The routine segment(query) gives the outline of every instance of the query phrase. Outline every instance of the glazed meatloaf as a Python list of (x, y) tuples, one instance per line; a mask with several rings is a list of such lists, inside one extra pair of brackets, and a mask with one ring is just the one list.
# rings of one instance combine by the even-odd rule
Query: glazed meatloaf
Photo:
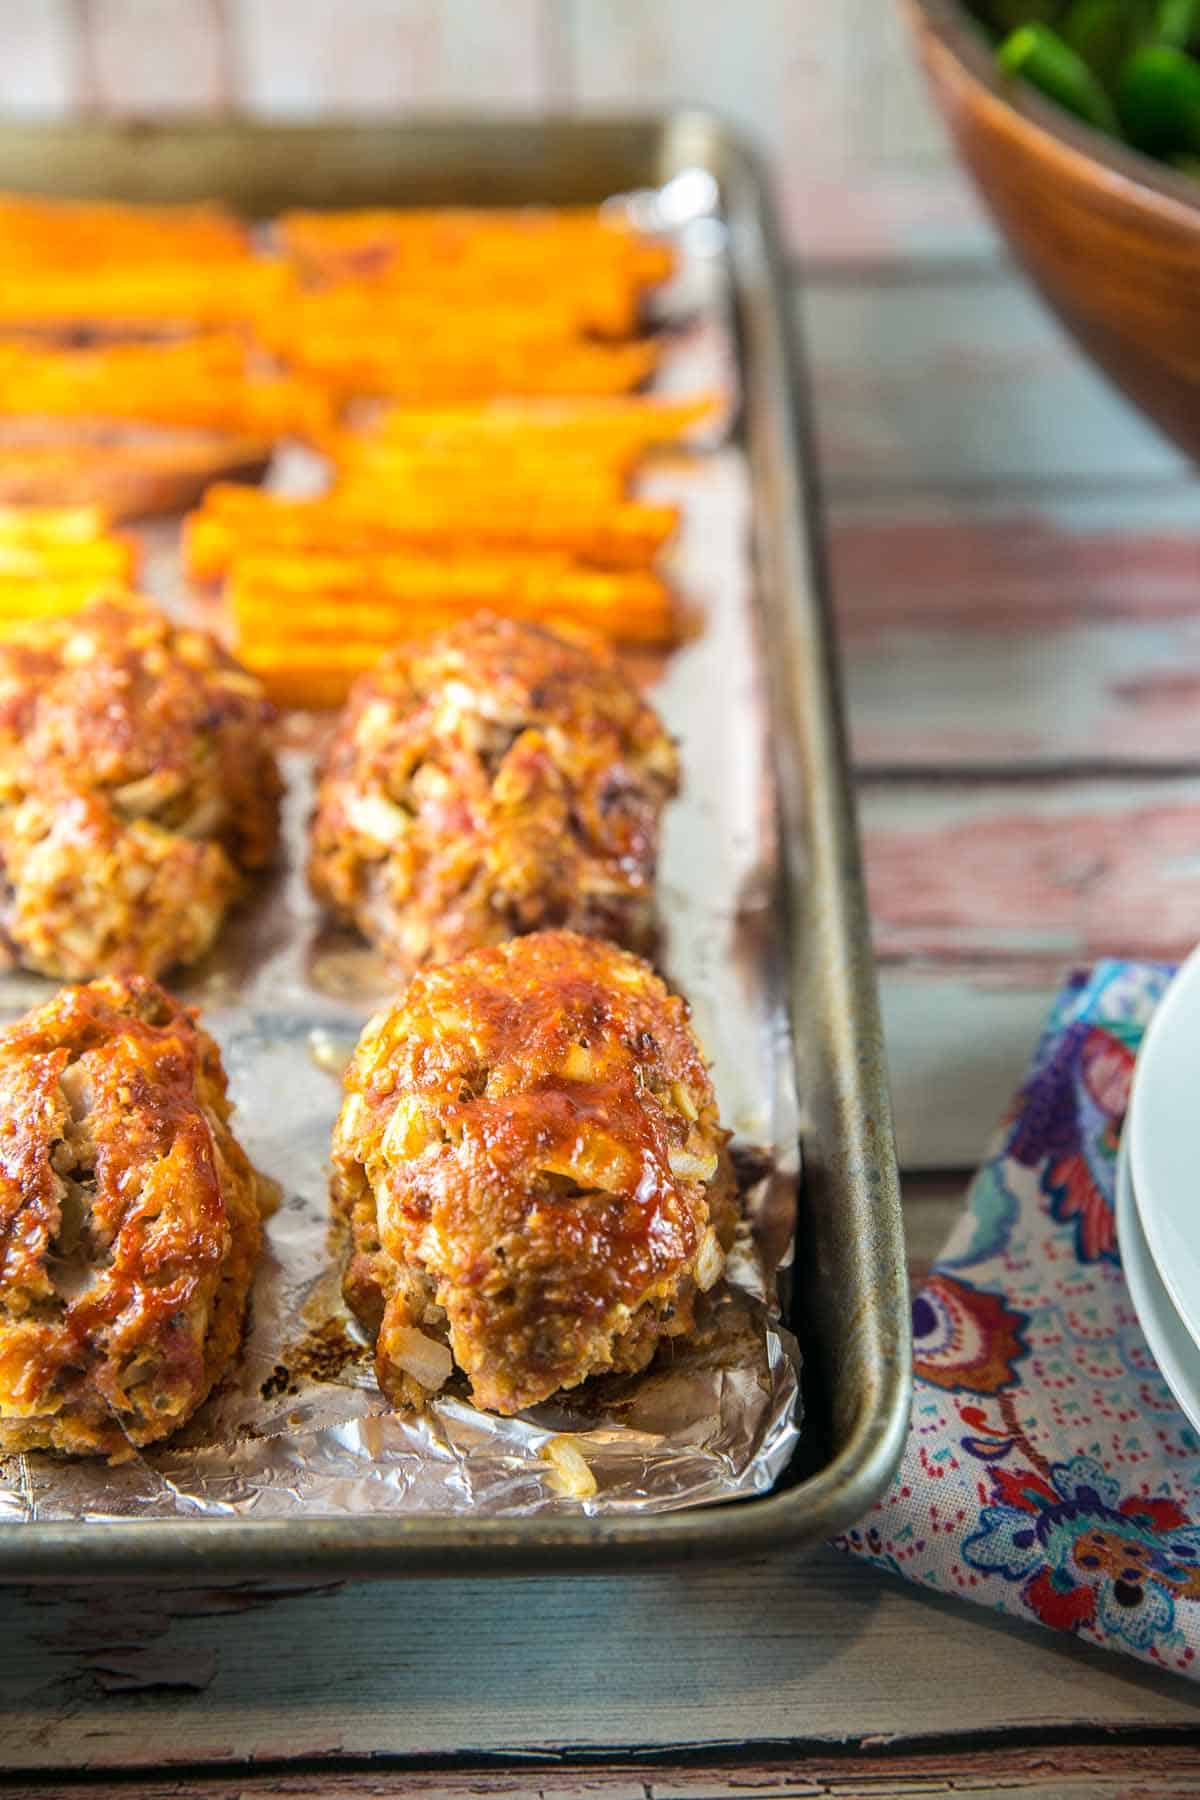
[(137, 976), (67, 988), (0, 1034), (0, 1449), (121, 1454), (164, 1438), (189, 1418), (224, 1372), (238, 1348), (261, 1235), (258, 1181), (230, 1128), (225, 1079), (217, 1046), (187, 1012), (154, 983)]
[(0, 933), (14, 962), (70, 980), (112, 971), (153, 974), (200, 956), (210, 946), (246, 872), (266, 866), (276, 850), (280, 781), (266, 731), (270, 713), (258, 685), (205, 633), (176, 627), (148, 603), (135, 598), (101, 599), (78, 613), (40, 625), (37, 637), (0, 646)]
[(677, 754), (658, 719), (610, 654), (568, 641), (544, 628), (482, 615), (425, 644), (396, 650), (356, 686), (323, 766), (311, 836), (310, 880), (317, 897), (384, 951), (402, 973), (529, 931), (557, 925), (647, 949), (653, 921), (653, 888), (660, 812), (677, 785)]
[(333, 1206), (349, 1226), (352, 1249), (345, 1280), (347, 1301), (376, 1340), (376, 1368), (382, 1392), (397, 1406), (417, 1406), (459, 1366), (468, 1375), (476, 1404), (507, 1415), (602, 1372), (634, 1372), (648, 1364), (659, 1344), (691, 1329), (696, 1296), (719, 1279), (736, 1222), (735, 1192), (712, 1087), (683, 1003), (639, 957), (567, 931), (527, 935), (418, 974), (399, 1003), (367, 1025), (345, 1077), (345, 1097), (333, 1139)]

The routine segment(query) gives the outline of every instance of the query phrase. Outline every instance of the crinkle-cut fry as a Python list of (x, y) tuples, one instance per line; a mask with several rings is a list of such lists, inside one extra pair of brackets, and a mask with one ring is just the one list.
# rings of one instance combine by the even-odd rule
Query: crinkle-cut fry
[(0, 263), (10, 267), (21, 262), (49, 266), (112, 266), (117, 262), (241, 261), (251, 255), (251, 243), (245, 227), (222, 208), (211, 203), (156, 206), (39, 198), (21, 194), (0, 193)]
[(364, 435), (393, 444), (476, 444), (508, 454), (510, 441), (556, 453), (577, 443), (599, 454), (606, 448), (635, 452), (678, 442), (697, 426), (711, 422), (722, 412), (722, 398), (714, 393), (702, 393), (679, 400), (653, 395), (611, 399), (496, 401), (458, 408), (429, 409), (395, 406), (380, 409)]
[(106, 535), (112, 523), (111, 516), (103, 507), (96, 505), (72, 506), (0, 506), (0, 546), (13, 544), (50, 546), (84, 544)]
[(330, 401), (320, 388), (294, 377), (261, 377), (248, 369), (245, 351), (236, 339), (217, 336), (206, 339), (74, 349), (0, 345), (0, 413), (9, 416), (76, 416), (97, 419), (124, 419), (268, 437), (320, 435), (329, 430), (332, 417)]
[(287, 631), (301, 637), (319, 630), (333, 636), (379, 635), (389, 628), (389, 616), (444, 609), (452, 616), (484, 607), (513, 616), (538, 619), (554, 614), (575, 619), (621, 641), (662, 643), (674, 640), (678, 629), (671, 590), (661, 578), (648, 570), (605, 571), (582, 568), (566, 557), (444, 558), (390, 555), (359, 557), (251, 552), (234, 559), (229, 572), (227, 598), (239, 636), (251, 637), (285, 617)]
[(99, 324), (156, 325), (175, 323), (205, 327), (258, 322), (286, 311), (295, 276), (287, 264), (264, 260), (240, 262), (216, 271), (199, 263), (53, 270), (5, 268), (0, 244), (0, 327)]
[(521, 509), (477, 507), (461, 495), (376, 495), (364, 502), (337, 493), (328, 500), (288, 501), (252, 490), (241, 490), (263, 503), (224, 515), (205, 506), (185, 521), (183, 545), (185, 568), (194, 581), (218, 580), (239, 553), (246, 550), (332, 550), (351, 555), (409, 548), (446, 554), (501, 554), (541, 549), (563, 549), (587, 564), (617, 568), (649, 566), (678, 527), (678, 508), (629, 502), (600, 506), (562, 505), (554, 493)]
[(52, 545), (0, 541), (0, 577), (19, 577), (32, 580), (87, 579), (124, 584), (133, 582), (138, 564), (137, 548), (133, 541), (114, 537), (89, 542)]
[(100, 505), (113, 519), (133, 519), (178, 512), (195, 502), (216, 478), (256, 480), (263, 474), (271, 454), (270, 443), (237, 436), (187, 432), (164, 434), (158, 443), (121, 443), (106, 426), (101, 436), (43, 442), (26, 440), (6, 442), (0, 437), (0, 506)]
[(415, 399), (473, 399), (503, 395), (574, 395), (626, 393), (652, 377), (660, 359), (660, 348), (653, 340), (607, 344), (580, 342), (559, 346), (421, 344), (407, 353), (376, 357), (361, 351), (353, 340), (334, 335), (322, 340), (308, 339), (289, 348), (288, 365), (333, 386), (341, 395), (366, 394)]

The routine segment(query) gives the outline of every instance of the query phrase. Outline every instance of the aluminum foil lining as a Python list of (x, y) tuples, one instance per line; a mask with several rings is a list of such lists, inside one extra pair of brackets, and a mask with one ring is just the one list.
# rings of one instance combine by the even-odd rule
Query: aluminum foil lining
[[(385, 970), (364, 946), (328, 928), (303, 884), (304, 840), (311, 793), (312, 750), (287, 750), (286, 860), (278, 875), (228, 925), (216, 952), (177, 989), (198, 1007), (221, 1046), (237, 1108), (236, 1129), (256, 1166), (280, 1185), (281, 1202), (268, 1223), (244, 1357), (219, 1391), (170, 1444), (115, 1464), (28, 1454), (0, 1465), (0, 1520), (361, 1514), (392, 1511), (508, 1516), (659, 1511), (766, 1492), (789, 1463), (799, 1432), (798, 1347), (781, 1322), (779, 1297), (794, 1232), (799, 1112), (785, 996), (764, 656), (751, 586), (748, 477), (743, 455), (722, 428), (698, 456), (662, 459), (644, 487), (681, 505), (685, 519), (670, 566), (697, 629), (651, 678), (652, 696), (681, 745), (684, 785), (666, 820), (660, 876), (661, 965), (668, 980), (689, 998), (742, 1174), (745, 1220), (725, 1279), (703, 1302), (695, 1337), (672, 1342), (640, 1377), (602, 1380), (509, 1420), (478, 1412), (452, 1383), (419, 1418), (387, 1411), (372, 1376), (369, 1348), (341, 1303), (339, 1253), (329, 1234), (328, 1144), (340, 1097), (339, 1072), (367, 1018), (392, 992)], [(724, 234), (712, 179), (698, 170), (623, 201), (643, 226), (667, 233), (680, 249), (680, 272), (660, 304), (671, 347), (657, 385), (666, 390), (719, 389), (737, 411), (737, 373)], [(147, 532), (148, 587), (173, 608), (184, 607), (175, 526)], [(0, 1013), (13, 1017), (52, 991), (36, 976), (0, 979)], [(278, 459), (272, 483), (295, 491), (311, 483), (313, 470), (294, 451)]]

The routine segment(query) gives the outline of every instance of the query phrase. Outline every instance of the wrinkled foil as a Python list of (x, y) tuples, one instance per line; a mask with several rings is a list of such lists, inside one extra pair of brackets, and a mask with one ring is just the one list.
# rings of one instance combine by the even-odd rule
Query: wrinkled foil
[[(340, 1071), (369, 1015), (394, 991), (374, 954), (323, 920), (304, 884), (305, 827), (311, 803), (312, 749), (286, 750), (285, 861), (277, 876), (229, 922), (216, 952), (176, 989), (198, 1007), (224, 1053), (240, 1138), (256, 1166), (279, 1185), (281, 1201), (268, 1223), (243, 1359), (221, 1389), (170, 1444), (113, 1464), (28, 1455), (0, 1466), (0, 1520), (364, 1514), (395, 1510), (503, 1516), (659, 1511), (766, 1492), (791, 1460), (799, 1432), (798, 1348), (779, 1316), (795, 1221), (799, 1117), (781, 957), (774, 778), (770, 762), (764, 655), (751, 585), (748, 478), (744, 458), (722, 429), (699, 456), (664, 458), (643, 486), (684, 508), (671, 568), (696, 629), (650, 680), (653, 699), (681, 744), (684, 790), (666, 815), (660, 871), (661, 968), (689, 999), (743, 1174), (744, 1223), (724, 1280), (702, 1303), (695, 1336), (670, 1342), (642, 1376), (600, 1380), (509, 1420), (478, 1412), (453, 1381), (419, 1418), (388, 1411), (374, 1382), (368, 1347), (340, 1301), (340, 1247), (331, 1237), (327, 1195), (329, 1138), (340, 1100)], [(737, 374), (724, 235), (711, 179), (698, 171), (625, 201), (641, 225), (668, 233), (680, 249), (680, 272), (660, 304), (671, 347), (657, 386), (681, 392), (717, 389), (737, 408)], [(168, 605), (183, 607), (175, 527), (147, 532), (147, 585)], [(19, 973), (0, 980), (0, 1012), (11, 1017), (48, 996), (49, 983)], [(298, 491), (313, 475), (294, 452), (272, 471), (273, 484)], [(564, 1440), (583, 1456), (596, 1489), (564, 1477), (556, 1447)]]

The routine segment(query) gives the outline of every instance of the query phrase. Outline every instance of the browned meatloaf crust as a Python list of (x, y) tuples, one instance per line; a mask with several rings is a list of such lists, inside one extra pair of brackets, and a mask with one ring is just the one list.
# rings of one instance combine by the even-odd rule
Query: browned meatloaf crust
[(546, 629), (482, 615), (422, 645), (398, 649), (356, 686), (322, 769), (311, 839), (310, 880), (317, 897), (381, 948), (403, 973), (527, 931), (559, 925), (646, 949), (652, 928), (659, 813), (677, 786), (677, 754), (657, 717), (610, 654), (567, 641)]
[(266, 866), (276, 849), (280, 782), (266, 729), (270, 714), (259, 686), (205, 633), (176, 627), (144, 601), (124, 598), (99, 600), (77, 614), (42, 624), (36, 637), (0, 646), (0, 933), (13, 960), (48, 974), (77, 980), (102, 972), (156, 973), (200, 955), (210, 946), (246, 872)]
[(222, 1375), (239, 1347), (261, 1235), (258, 1181), (230, 1128), (225, 1078), (217, 1046), (186, 1011), (154, 983), (137, 976), (68, 988), (0, 1033), (0, 1449), (116, 1454), (163, 1439), (190, 1417)]
[(449, 1374), (452, 1359), (467, 1373), (479, 1406), (509, 1414), (604, 1371), (636, 1371), (648, 1363), (659, 1343), (691, 1329), (696, 1295), (719, 1279), (735, 1225), (736, 1201), (712, 1087), (683, 1003), (641, 960), (611, 945), (566, 932), (547, 932), (513, 940), (418, 974), (399, 1003), (369, 1023), (345, 1077), (345, 1101), (334, 1134), (333, 1205), (349, 1224), (354, 1247), (345, 1282), (348, 1301), (377, 1340), (377, 1378), (392, 1403), (416, 1405)]

